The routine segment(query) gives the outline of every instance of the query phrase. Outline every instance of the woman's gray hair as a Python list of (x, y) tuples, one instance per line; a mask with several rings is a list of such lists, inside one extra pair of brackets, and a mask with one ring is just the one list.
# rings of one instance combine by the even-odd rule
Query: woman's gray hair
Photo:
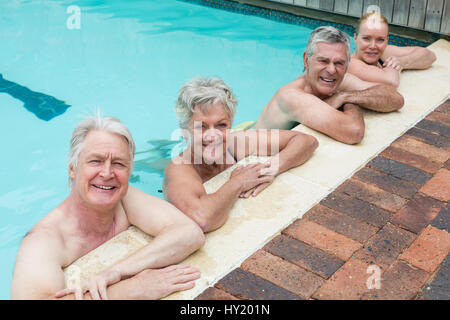
[[(75, 170), (78, 165), (78, 159), (83, 147), (84, 140), (90, 131), (103, 131), (119, 135), (125, 138), (128, 144), (130, 160), (130, 176), (133, 169), (133, 161), (135, 153), (135, 144), (131, 134), (127, 127), (118, 119), (113, 117), (102, 117), (99, 111), (97, 111), (96, 115), (88, 117), (81, 121), (74, 130), (71, 137), (69, 154), (68, 159), (68, 165)], [(69, 183), (72, 180), (69, 176)]]
[(341, 43), (345, 44), (347, 51), (347, 62), (351, 61), (350, 60), (350, 40), (348, 35), (344, 32), (340, 30), (330, 26), (323, 26), (314, 30), (310, 35), (307, 43), (306, 52), (305, 50), (308, 61), (314, 54), (316, 50), (316, 44), (320, 42), (333, 43)]
[(209, 107), (219, 102), (221, 102), (229, 115), (232, 122), (234, 117), (237, 103), (237, 101), (229, 87), (219, 78), (196, 78), (187, 82), (180, 88), (178, 98), (176, 102), (175, 111), (181, 128), (186, 129), (193, 115), (194, 109), (196, 106), (203, 112), (207, 111)]

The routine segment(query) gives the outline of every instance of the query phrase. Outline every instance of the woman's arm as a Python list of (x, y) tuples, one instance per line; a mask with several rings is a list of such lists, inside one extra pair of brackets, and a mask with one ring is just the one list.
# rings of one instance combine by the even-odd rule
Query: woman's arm
[(362, 61), (358, 59), (352, 57), (349, 65), (348, 72), (356, 76), (360, 79), (366, 81), (376, 83), (382, 83), (391, 85), (395, 87), (399, 87), (400, 75), (400, 71), (395, 69), (396, 68), (388, 67), (381, 68), (371, 65), (369, 65)]
[(201, 178), (192, 166), (188, 164), (176, 164), (172, 162), (166, 169), (164, 181), (164, 189), (165, 195), (170, 202), (189, 217), (197, 223), (204, 232), (209, 232), (217, 229), (223, 225), (226, 221), (230, 210), (241, 193), (269, 180), (269, 178), (260, 174), (260, 170), (269, 166), (265, 164), (251, 164), (244, 167), (238, 167), (233, 171), (229, 180), (224, 184), (214, 193), (207, 194)]
[[(318, 140), (310, 135), (295, 131), (287, 130), (261, 130), (251, 130), (239, 131), (232, 134), (232, 139), (233, 143), (230, 147), (238, 161), (245, 157), (252, 155), (259, 156), (272, 156), (269, 162), (270, 166), (262, 170), (261, 173), (272, 179), (241, 193), (241, 197), (247, 198), (251, 195), (256, 196), (272, 182), (275, 177), (281, 173), (305, 163), (311, 156), (314, 151), (318, 146)], [(238, 152), (243, 149), (246, 152)]]
[(383, 53), (382, 58), (384, 60), (388, 59), (389, 57), (394, 56), (399, 59), (403, 69), (426, 69), (430, 67), (436, 59), (435, 54), (430, 50), (426, 48), (422, 47), (413, 46), (407, 47), (401, 47), (392, 45), (388, 45)]

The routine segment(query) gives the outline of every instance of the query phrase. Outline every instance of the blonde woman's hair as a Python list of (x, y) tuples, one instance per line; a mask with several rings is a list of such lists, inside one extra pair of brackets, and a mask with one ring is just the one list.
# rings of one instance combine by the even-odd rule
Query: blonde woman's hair
[(380, 22), (386, 24), (388, 27), (389, 25), (387, 18), (381, 14), (382, 13), (376, 11), (372, 11), (363, 15), (358, 22), (357, 26), (355, 31), (358, 36), (359, 32), (359, 31), (362, 24), (371, 18), (373, 19), (377, 19), (378, 18)]

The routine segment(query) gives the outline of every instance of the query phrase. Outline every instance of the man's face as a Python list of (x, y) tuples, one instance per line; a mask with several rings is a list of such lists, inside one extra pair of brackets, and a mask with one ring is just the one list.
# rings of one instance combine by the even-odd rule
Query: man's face
[(73, 180), (72, 188), (77, 192), (86, 207), (101, 209), (113, 209), (125, 195), (128, 188), (128, 181), (130, 174), (130, 166), (131, 160), (129, 154), (128, 144), (125, 138), (119, 135), (110, 133), (103, 131), (90, 131), (83, 141), (83, 146), (78, 158), (78, 167), (75, 169), (71, 167), (69, 169), (70, 176)]
[(333, 95), (337, 90), (343, 79), (347, 69), (347, 49), (345, 44), (341, 43), (330, 43), (320, 42), (316, 44), (316, 51), (310, 59), (307, 59), (306, 54), (304, 54), (304, 63), (306, 70), (306, 78), (308, 83), (311, 87), (315, 95), (321, 98)]

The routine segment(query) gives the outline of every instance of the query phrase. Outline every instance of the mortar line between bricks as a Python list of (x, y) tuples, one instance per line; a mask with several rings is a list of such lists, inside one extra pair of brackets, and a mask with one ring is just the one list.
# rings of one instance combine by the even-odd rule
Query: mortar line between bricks
[[(287, 234), (281, 233), (276, 236), (281, 235), (300, 242), (308, 246), (320, 251), (325, 254), (327, 255), (334, 256), (329, 253), (319, 248), (317, 248), (301, 240), (299, 240)], [(282, 257), (276, 255), (266, 250), (262, 249), (263, 250), (284, 260), (285, 261), (295, 265), (295, 266), (299, 267), (308, 272), (310, 272), (316, 275), (325, 280), (328, 280), (331, 276), (327, 278), (312, 270), (308, 270), (296, 264), (290, 262)]]
[[(345, 212), (339, 210), (335, 208), (333, 208), (329, 206), (324, 203), (321, 203), (321, 205), (326, 207), (326, 208), (337, 211), (361, 222), (367, 223), (368, 224), (374, 227), (378, 228), (378, 230), (377, 232), (382, 229), (385, 225), (385, 224), (381, 227), (378, 226), (373, 224), (372, 223), (361, 219), (361, 218), (353, 216), (350, 215)], [(375, 205), (359, 198), (355, 197), (357, 199), (364, 202), (375, 206)], [(393, 215), (395, 214), (390, 211), (386, 210), (377, 206), (376, 207), (382, 210), (385, 210)], [(339, 232), (335, 231), (336, 232), (340, 234)], [(355, 241), (357, 241), (356, 239)]]

